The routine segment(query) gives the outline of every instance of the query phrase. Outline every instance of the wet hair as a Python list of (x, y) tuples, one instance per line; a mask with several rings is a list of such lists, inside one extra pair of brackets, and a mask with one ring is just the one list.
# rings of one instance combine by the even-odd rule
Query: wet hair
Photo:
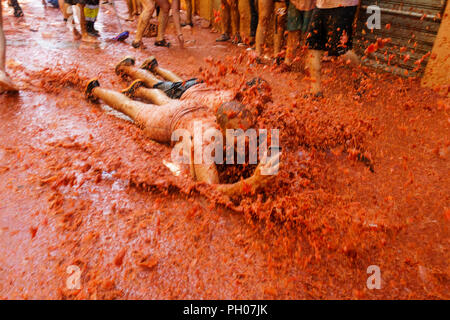
[(260, 88), (265, 85), (268, 85), (267, 81), (259, 77), (255, 77), (246, 83), (246, 85), (250, 88), (256, 85), (258, 91), (262, 89)]
[(226, 129), (228, 123), (232, 120), (236, 119), (240, 119), (249, 123), (250, 124), (254, 123), (253, 115), (249, 109), (241, 103), (237, 101), (229, 101), (231, 102), (226, 102), (221, 105), (218, 109), (216, 113), (217, 124), (218, 123), (222, 129)]
[[(244, 102), (247, 95), (247, 101), (250, 96), (251, 101), (258, 103), (255, 105), (258, 116), (264, 111), (264, 105), (272, 101), (271, 87), (268, 82), (263, 79), (259, 77), (256, 77), (245, 83), (245, 85), (237, 92), (235, 96), (235, 100), (242, 102)], [(256, 100), (252, 98), (256, 96)]]

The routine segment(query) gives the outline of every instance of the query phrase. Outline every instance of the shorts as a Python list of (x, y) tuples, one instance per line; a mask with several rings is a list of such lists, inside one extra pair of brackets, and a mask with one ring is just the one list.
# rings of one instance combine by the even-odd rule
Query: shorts
[(84, 5), (99, 5), (99, 0), (64, 0), (65, 3), (71, 5), (75, 5), (79, 4)]
[(83, 5), (87, 2), (84, 0), (64, 0), (65, 3), (69, 5), (74, 5), (81, 4)]
[(301, 11), (296, 8), (291, 2), (288, 7), (287, 16), (287, 22), (286, 27), (287, 31), (299, 31), (299, 30), (304, 33), (307, 31), (310, 23), (313, 10), (307, 11)]
[(47, 0), (47, 4), (48, 3), (54, 7), (55, 8), (59, 8), (59, 4), (57, 0)]
[(172, 99), (180, 99), (183, 94), (190, 88), (200, 83), (201, 83), (201, 81), (195, 78), (191, 79), (184, 82), (177, 82), (163, 81), (158, 83), (153, 86), (153, 88), (163, 90), (161, 91), (165, 92), (168, 97)]
[(344, 54), (348, 51), (352, 49), (353, 24), (357, 6), (351, 6), (349, 7), (342, 7), (326, 9), (321, 9), (317, 8), (313, 10), (310, 26), (308, 30), (309, 33), (306, 42), (309, 49), (316, 50), (327, 51), (329, 56), (339, 56)]

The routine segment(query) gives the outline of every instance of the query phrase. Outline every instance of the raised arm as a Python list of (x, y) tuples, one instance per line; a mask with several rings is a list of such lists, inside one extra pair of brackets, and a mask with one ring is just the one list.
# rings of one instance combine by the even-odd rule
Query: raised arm
[(233, 184), (220, 184), (216, 185), (217, 190), (231, 197), (237, 195), (245, 193), (249, 191), (249, 188), (256, 190), (268, 184), (276, 175), (279, 169), (279, 158), (281, 154), (277, 153), (265, 161), (265, 163), (260, 163), (256, 169), (254, 174), (250, 177)]

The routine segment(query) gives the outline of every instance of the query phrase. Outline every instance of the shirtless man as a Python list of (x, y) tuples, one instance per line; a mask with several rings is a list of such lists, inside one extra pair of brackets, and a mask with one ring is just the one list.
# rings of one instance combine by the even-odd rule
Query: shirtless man
[(3, 29), (3, 25), (2, 8), (1, 1), (0, 4), (0, 93), (7, 91), (8, 92), (14, 92), (19, 90), (17, 88), (12, 81), (6, 73), (5, 69), (6, 55), (6, 41)]
[[(132, 57), (125, 57), (115, 67), (116, 74), (121, 75), (126, 75), (135, 80), (139, 79), (142, 80), (147, 88), (161, 89), (169, 97), (173, 99), (188, 100), (194, 100), (208, 106), (214, 113), (223, 103), (236, 100), (236, 93), (232, 90), (227, 89), (219, 90), (209, 87), (196, 78), (190, 79), (185, 81), (177, 75), (171, 71), (160, 67), (156, 59), (152, 57), (144, 61), (140, 68), (135, 66), (135, 59)], [(263, 79), (255, 78), (247, 83), (248, 88), (256, 86), (256, 90), (260, 92), (263, 104), (271, 100), (270, 90), (263, 90), (266, 83)], [(135, 97), (145, 99), (144, 88), (135, 93)], [(165, 80), (163, 81), (157, 78), (154, 74), (159, 76)]]
[[(196, 149), (200, 147), (201, 150), (215, 150), (211, 147), (214, 142), (197, 139), (194, 134), (195, 129), (199, 122), (203, 133), (211, 129), (218, 130), (224, 134), (227, 129), (239, 129), (246, 130), (252, 127), (254, 121), (251, 112), (243, 105), (235, 101), (225, 103), (221, 105), (215, 114), (207, 107), (193, 100), (184, 101), (170, 99), (159, 89), (147, 89), (146, 99), (154, 104), (148, 104), (132, 100), (123, 94), (110, 90), (101, 88), (98, 82), (95, 78), (89, 82), (86, 89), (86, 97), (93, 102), (98, 98), (111, 107), (125, 114), (135, 121), (138, 126), (142, 128), (144, 132), (150, 139), (163, 143), (173, 143), (173, 134), (178, 129), (183, 129), (190, 133), (190, 137), (183, 137), (181, 143), (184, 149), (190, 151), (189, 163), (191, 175), (195, 180), (213, 185), (221, 192), (229, 196), (240, 194), (251, 188), (255, 190), (266, 185), (278, 170), (280, 153), (277, 153), (258, 165), (253, 176), (233, 184), (220, 184), (218, 173), (215, 162), (202, 161), (198, 162), (192, 159)], [(138, 80), (127, 90), (135, 90), (144, 83)]]

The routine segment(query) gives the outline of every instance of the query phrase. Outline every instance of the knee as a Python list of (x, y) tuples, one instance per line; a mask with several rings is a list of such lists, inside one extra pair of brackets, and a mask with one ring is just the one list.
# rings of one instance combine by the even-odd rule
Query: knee
[(164, 2), (159, 3), (159, 6), (161, 10), (161, 12), (168, 13), (170, 9), (170, 3), (169, 5), (168, 1), (164, 1)]

